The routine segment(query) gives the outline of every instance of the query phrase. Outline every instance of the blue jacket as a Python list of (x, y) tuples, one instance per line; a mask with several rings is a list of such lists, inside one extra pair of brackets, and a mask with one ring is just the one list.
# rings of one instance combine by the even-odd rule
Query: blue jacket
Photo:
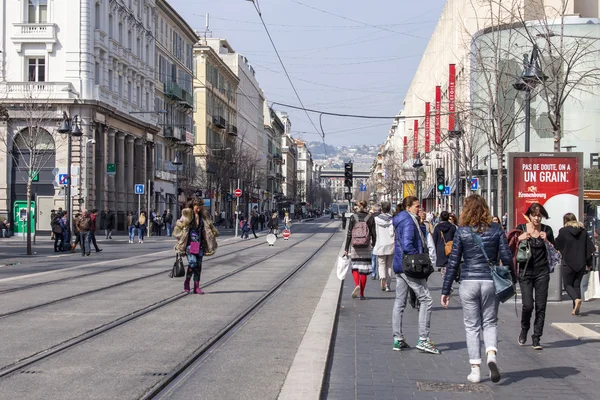
[[(394, 234), (394, 251), (393, 268), (395, 273), (399, 274), (403, 272), (402, 260), (404, 254), (419, 254), (423, 252), (423, 245), (415, 223), (413, 219), (407, 211), (402, 211), (393, 217)], [(424, 225), (421, 227), (424, 238), (426, 233)]]
[[(492, 280), (490, 267), (481, 249), (476, 243), (472, 235), (473, 231), (471, 227), (459, 227), (454, 236), (452, 250), (447, 266), (446, 274), (442, 288), (442, 294), (449, 295), (451, 290), (452, 283), (455, 279), (459, 271), (459, 264), (460, 268), (461, 280)], [(498, 265), (498, 259), (502, 260), (502, 265), (507, 266), (512, 274), (513, 270), (513, 257), (508, 245), (506, 236), (500, 225), (496, 223), (492, 223), (490, 227), (482, 233), (474, 233), (480, 235), (486, 253), (490, 260), (494, 265)], [(465, 261), (460, 266), (461, 259)]]

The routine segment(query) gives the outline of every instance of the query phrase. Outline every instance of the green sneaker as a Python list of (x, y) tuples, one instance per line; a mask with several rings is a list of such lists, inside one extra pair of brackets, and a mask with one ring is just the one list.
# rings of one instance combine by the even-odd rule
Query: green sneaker
[(394, 343), (393, 350), (396, 351), (401, 351), (401, 349), (405, 349), (410, 348), (410, 347), (403, 338), (399, 338), (401, 339), (394, 339)]
[(440, 354), (440, 351), (436, 348), (434, 343), (429, 339), (425, 340), (420, 339), (417, 344), (416, 348), (424, 352), (430, 353), (433, 354)]

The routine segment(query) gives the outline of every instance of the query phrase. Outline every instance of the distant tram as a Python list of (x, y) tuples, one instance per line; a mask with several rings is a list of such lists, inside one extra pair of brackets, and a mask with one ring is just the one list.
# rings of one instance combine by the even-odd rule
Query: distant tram
[(345, 203), (336, 203), (332, 204), (331, 209), (332, 214), (337, 217), (341, 219), (342, 213), (348, 212), (348, 204), (347, 202)]

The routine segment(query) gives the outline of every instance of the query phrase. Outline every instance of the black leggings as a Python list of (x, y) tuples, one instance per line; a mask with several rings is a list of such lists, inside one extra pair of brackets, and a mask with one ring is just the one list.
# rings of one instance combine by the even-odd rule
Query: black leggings
[(519, 282), (521, 291), (522, 301), (522, 309), (521, 328), (526, 331), (530, 330), (531, 322), (531, 318), (535, 305), (534, 332), (532, 336), (539, 339), (542, 336), (545, 319), (545, 314), (547, 302), (550, 276), (548, 271), (544, 271), (522, 277)]
[(56, 234), (55, 232), (54, 237), (54, 250), (57, 251), (63, 251), (64, 249), (64, 238), (62, 233), (60, 234)]
[(563, 264), (561, 266), (561, 272), (563, 280), (564, 289), (573, 301), (574, 306), (574, 299), (581, 299), (581, 282), (586, 270), (585, 266), (578, 271), (576, 271), (567, 265)]

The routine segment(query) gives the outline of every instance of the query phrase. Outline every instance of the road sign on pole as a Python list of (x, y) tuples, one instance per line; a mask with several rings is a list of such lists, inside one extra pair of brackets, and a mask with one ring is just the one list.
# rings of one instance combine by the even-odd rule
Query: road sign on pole
[(234, 195), (239, 198), (240, 197), (242, 196), (242, 190), (238, 188), (238, 190), (237, 188), (234, 192)]
[(345, 199), (347, 200), (351, 200), (352, 198), (352, 193), (350, 192), (346, 193), (345, 194)]
[(108, 163), (106, 166), (106, 174), (109, 175), (116, 175), (116, 164), (114, 163)]
[(443, 195), (446, 196), (450, 196), (451, 192), (451, 190), (450, 186), (445, 186), (445, 188), (443, 192)]
[(145, 189), (144, 184), (135, 184), (135, 194), (139, 195), (143, 195), (145, 193)]
[(67, 185), (69, 180), (68, 178), (68, 174), (60, 174), (59, 177), (59, 184), (62, 185)]
[(479, 178), (472, 178), (471, 181), (471, 190), (474, 191), (479, 190)]

